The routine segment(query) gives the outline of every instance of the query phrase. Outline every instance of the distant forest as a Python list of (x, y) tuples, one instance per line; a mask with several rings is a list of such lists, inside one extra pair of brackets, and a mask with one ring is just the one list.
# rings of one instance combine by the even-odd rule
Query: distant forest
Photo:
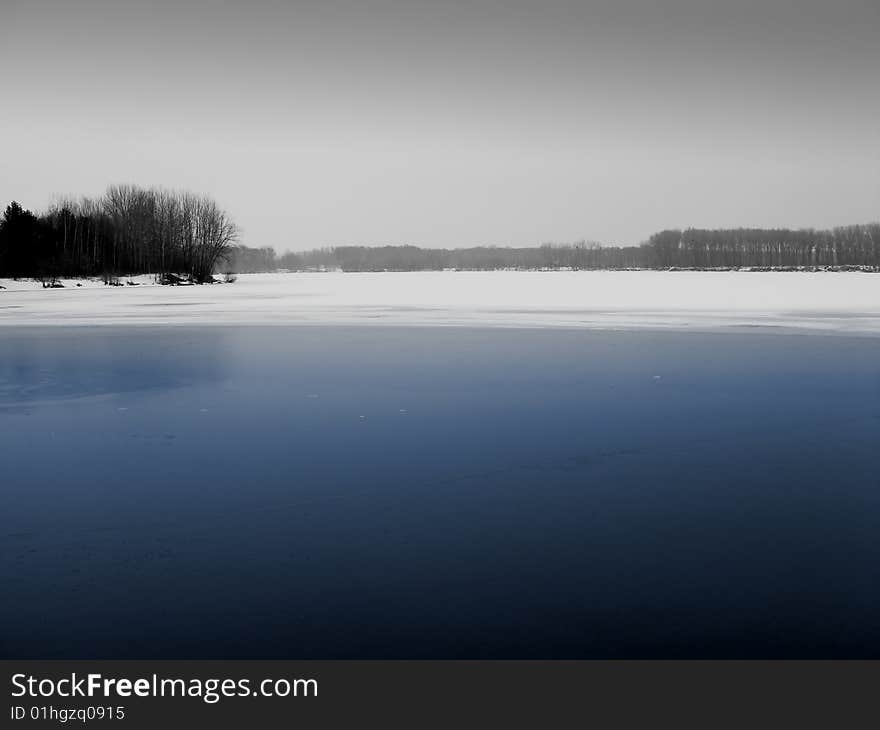
[(653, 235), (641, 246), (616, 247), (592, 243), (564, 244), (547, 244), (537, 247), (478, 247), (462, 249), (428, 249), (411, 246), (343, 246), (279, 255), (271, 248), (236, 247), (230, 252), (229, 264), (236, 272), (249, 273), (278, 270), (339, 269), (350, 272), (513, 269), (522, 270), (560, 269), (577, 270), (604, 269), (723, 269), (742, 268), (791, 269), (856, 268), (880, 272), (880, 223), (841, 227), (826, 231), (781, 229), (667, 230)]
[(238, 245), (238, 228), (211, 198), (187, 192), (122, 185), (110, 187), (102, 197), (62, 200), (43, 213), (33, 214), (14, 201), (7, 207), (0, 222), (0, 278), (38, 278), (48, 285), (63, 277), (103, 277), (106, 283), (118, 283), (118, 277), (152, 273), (161, 283), (208, 282), (219, 272), (251, 273), (281, 270), (314, 270), (335, 269), (350, 272), (454, 270), (727, 269), (859, 269), (880, 272), (880, 223), (846, 226), (829, 230), (787, 229), (666, 230), (652, 235), (643, 245), (619, 247), (594, 243), (554, 244), (520, 248), (483, 246), (463, 249), (430, 249), (413, 246), (340, 246), (279, 255), (271, 248), (254, 248)]
[(196, 284), (209, 281), (221, 262), (227, 259), (238, 236), (238, 229), (228, 216), (209, 197), (186, 192), (121, 185), (109, 187), (103, 197), (64, 200), (38, 216), (14, 202), (7, 207), (0, 222), (0, 277), (37, 278), (47, 283), (63, 277), (103, 276), (106, 283), (116, 283), (117, 276), (150, 273), (166, 283), (178, 282), (183, 277)]

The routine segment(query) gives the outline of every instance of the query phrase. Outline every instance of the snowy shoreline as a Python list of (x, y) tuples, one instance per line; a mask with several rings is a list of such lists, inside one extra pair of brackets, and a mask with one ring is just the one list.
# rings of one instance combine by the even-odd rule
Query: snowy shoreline
[(297, 324), (302, 325), (418, 325), (491, 327), (555, 327), (597, 329), (667, 329), (713, 331), (770, 328), (818, 334), (829, 333), (880, 335), (880, 279), (859, 272), (802, 272), (586, 271), (570, 272), (494, 271), (486, 272), (346, 273), (284, 273), (239, 275), (237, 283), (181, 287), (158, 287), (150, 276), (132, 277), (138, 286), (107, 287), (99, 280), (63, 280), (64, 288), (44, 290), (39, 282), (0, 280), (0, 326)]

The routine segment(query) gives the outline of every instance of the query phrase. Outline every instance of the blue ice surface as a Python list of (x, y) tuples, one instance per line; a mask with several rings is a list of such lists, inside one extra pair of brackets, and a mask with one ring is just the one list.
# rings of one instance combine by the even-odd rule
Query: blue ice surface
[(0, 341), (0, 656), (7, 658), (433, 658), (880, 657), (880, 339), (769, 333), (606, 332), (566, 330), (308, 327), (5, 328)]

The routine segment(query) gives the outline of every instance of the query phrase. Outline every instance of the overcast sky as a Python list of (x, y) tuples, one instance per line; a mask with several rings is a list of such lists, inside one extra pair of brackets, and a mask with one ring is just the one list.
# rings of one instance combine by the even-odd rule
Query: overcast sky
[(630, 245), (665, 227), (825, 226), (880, 219), (880, 3), (875, 0), (391, 0), (177, 0), (170, 2), (0, 0), (0, 198), (41, 210), (59, 193), (98, 195), (108, 184), (125, 182), (191, 189), (213, 195), (241, 225), (245, 244), (295, 250), (335, 244), (411, 243), (424, 246), (524, 245), (589, 239)]

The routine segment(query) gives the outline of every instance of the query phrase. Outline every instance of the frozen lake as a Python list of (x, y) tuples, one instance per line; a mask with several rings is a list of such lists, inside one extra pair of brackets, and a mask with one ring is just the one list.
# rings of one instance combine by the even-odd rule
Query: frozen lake
[(734, 330), (760, 327), (803, 331), (880, 334), (880, 275), (861, 273), (803, 273), (618, 271), (540, 272), (489, 271), (485, 272), (353, 273), (256, 274), (240, 276), (235, 284), (198, 287), (157, 287), (146, 277), (134, 277), (141, 286), (105, 287), (99, 282), (65, 282), (65, 288), (45, 290), (36, 282), (0, 280), (0, 325), (88, 324), (303, 324), (454, 325), (488, 327), (566, 327), (608, 329), (646, 329)]
[[(325, 657), (880, 657), (880, 339), (874, 337), (542, 329), (391, 327), (190, 327), (7, 327), (0, 330), (0, 586), (0, 657), (320, 658)], [(161, 291), (185, 298), (239, 291), (236, 286)], [(147, 288), (105, 292), (137, 303)], [(61, 290), (38, 295), (76, 297), (89, 293)]]

